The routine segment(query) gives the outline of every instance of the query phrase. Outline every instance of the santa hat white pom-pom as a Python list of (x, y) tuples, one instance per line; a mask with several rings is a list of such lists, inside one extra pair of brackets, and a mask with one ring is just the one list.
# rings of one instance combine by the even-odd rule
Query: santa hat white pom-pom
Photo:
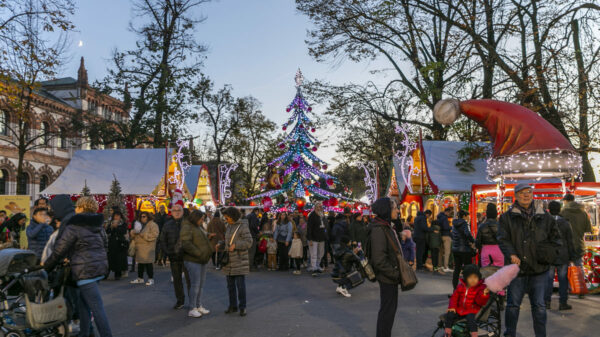
[(455, 99), (444, 99), (437, 102), (433, 109), (434, 117), (436, 121), (443, 125), (449, 125), (456, 121), (460, 115), (460, 108), (459, 101)]

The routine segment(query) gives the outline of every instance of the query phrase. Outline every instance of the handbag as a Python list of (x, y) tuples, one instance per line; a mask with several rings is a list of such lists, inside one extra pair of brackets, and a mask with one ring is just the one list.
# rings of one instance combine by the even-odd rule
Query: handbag
[(584, 275), (581, 267), (575, 266), (568, 266), (568, 279), (572, 294), (584, 295), (588, 293), (588, 290)]
[(241, 226), (242, 225), (238, 225), (238, 226), (234, 232), (231, 239), (229, 243), (225, 248), (225, 250), (220, 256), (219, 264), (221, 267), (225, 267), (229, 262), (230, 258), (228, 249), (231, 245), (233, 242), (238, 231)]
[(134, 257), (136, 252), (136, 242), (135, 240), (131, 240), (128, 249), (128, 254), (130, 257)]
[(346, 277), (351, 284), (352, 288), (356, 287), (361, 284), (364, 283), (364, 279), (360, 273), (360, 272), (355, 270), (347, 275)]
[(400, 278), (399, 282), (402, 291), (407, 291), (412, 289), (417, 285), (418, 281), (416, 274), (412, 267), (404, 260), (403, 254), (394, 243), (388, 232), (384, 230), (385, 234), (395, 253), (397, 260), (400, 274)]

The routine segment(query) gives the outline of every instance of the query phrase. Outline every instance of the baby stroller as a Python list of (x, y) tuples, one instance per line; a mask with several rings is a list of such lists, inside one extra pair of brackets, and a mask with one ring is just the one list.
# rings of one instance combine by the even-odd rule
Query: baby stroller
[[(490, 293), (490, 298), (484, 307), (477, 313), (476, 318), (478, 326), (478, 336), (484, 337), (501, 337), (502, 323), (501, 319), (504, 306), (504, 298), (494, 293)], [(465, 319), (457, 321), (451, 328), (452, 330), (452, 337), (469, 337), (470, 335)], [(445, 322), (445, 314), (442, 314), (439, 319), (436, 330), (433, 332), (432, 337), (439, 337), (444, 336)], [(480, 268), (480, 270), (483, 278), (487, 278), (496, 272), (500, 268), (492, 266)]]
[(57, 294), (49, 286), (47, 273), (37, 263), (37, 257), (32, 251), (16, 249), (5, 249), (0, 252), (0, 337), (27, 337), (31, 336), (48, 337), (68, 336), (67, 309), (62, 293), (62, 286), (58, 287)]

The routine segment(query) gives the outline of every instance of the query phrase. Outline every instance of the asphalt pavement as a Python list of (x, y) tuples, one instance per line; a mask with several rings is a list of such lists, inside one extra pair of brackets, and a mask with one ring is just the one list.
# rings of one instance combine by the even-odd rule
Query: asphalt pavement
[[(174, 310), (175, 298), (168, 268), (156, 266), (155, 271), (156, 285), (150, 286), (128, 284), (135, 277), (131, 272), (129, 278), (118, 281), (103, 281), (100, 287), (114, 337), (131, 336), (151, 336), (269, 337), (294, 336), (301, 337), (324, 336), (344, 336), (369, 337), (374, 336), (379, 300), (378, 284), (367, 282), (352, 291), (352, 298), (345, 298), (335, 293), (335, 285), (327, 274), (314, 278), (307, 273), (297, 276), (287, 272), (267, 271), (252, 272), (247, 278), (248, 315), (244, 317), (223, 314), (228, 302), (225, 278), (219, 271), (210, 269), (204, 289), (203, 305), (212, 312), (201, 318), (189, 318), (186, 310)], [(435, 328), (439, 315), (445, 312), (451, 287), (451, 275), (442, 276), (426, 273), (418, 273), (419, 283), (415, 289), (400, 294), (393, 336), (430, 336)], [(588, 296), (582, 300), (573, 297), (569, 300), (575, 310), (559, 312), (557, 294), (554, 296), (552, 308), (548, 313), (548, 336), (572, 336), (595, 337), (600, 336), (600, 296)], [(530, 309), (527, 297), (522, 307), (518, 330), (520, 336), (533, 336)]]

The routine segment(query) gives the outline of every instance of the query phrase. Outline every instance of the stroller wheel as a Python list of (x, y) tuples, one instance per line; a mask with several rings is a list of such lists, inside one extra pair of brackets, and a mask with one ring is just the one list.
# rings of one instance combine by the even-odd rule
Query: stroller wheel
[(9, 331), (3, 336), (8, 337), (26, 337), (26, 336), (23, 332), (15, 331)]

